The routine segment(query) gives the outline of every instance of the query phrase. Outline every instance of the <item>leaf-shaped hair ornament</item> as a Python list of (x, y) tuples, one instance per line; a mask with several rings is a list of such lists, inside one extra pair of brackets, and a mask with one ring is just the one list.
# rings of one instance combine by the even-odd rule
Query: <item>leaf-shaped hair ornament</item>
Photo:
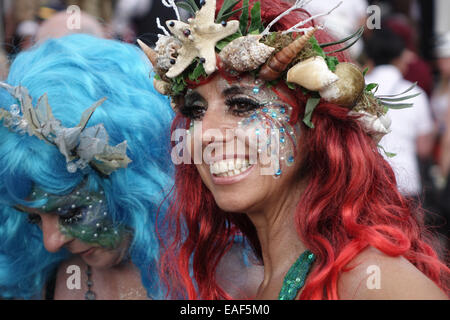
[(72, 173), (89, 165), (104, 175), (109, 175), (114, 171), (120, 168), (126, 168), (131, 161), (126, 154), (127, 145), (126, 140), (115, 146), (109, 146), (109, 137), (102, 123), (92, 127), (86, 128), (87, 124), (98, 106), (100, 106), (107, 98), (102, 98), (83, 112), (80, 122), (77, 126), (70, 128), (62, 126), (61, 121), (55, 118), (49, 105), (47, 95), (45, 94), (39, 98), (35, 108), (33, 107), (31, 98), (26, 88), (21, 86), (14, 87), (0, 81), (0, 87), (8, 91), (19, 102), (20, 110), (15, 105), (11, 106), (11, 111), (0, 109), (0, 120), (3, 120), (3, 125), (13, 131), (22, 134), (27, 133), (31, 136), (33, 135), (46, 142), (55, 145), (64, 156), (66, 158), (67, 170)]

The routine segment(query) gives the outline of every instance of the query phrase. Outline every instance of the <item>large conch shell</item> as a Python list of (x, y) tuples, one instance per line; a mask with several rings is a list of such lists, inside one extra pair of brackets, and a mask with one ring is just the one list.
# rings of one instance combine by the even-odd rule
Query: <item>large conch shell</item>
[(319, 92), (322, 98), (328, 101), (350, 108), (355, 105), (363, 92), (365, 87), (365, 82), (363, 74), (358, 67), (350, 63), (339, 63), (336, 67), (335, 73), (339, 78), (339, 79)]
[(269, 81), (277, 79), (280, 75), (304, 47), (309, 40), (313, 35), (317, 29), (315, 28), (307, 32), (302, 36), (294, 41), (274, 55), (261, 69), (259, 73), (259, 78), (264, 80)]
[(290, 69), (287, 74), (287, 81), (293, 83), (297, 84), (309, 90), (314, 91), (319, 91), (325, 88), (335, 82), (339, 79), (337, 75), (330, 71), (324, 59), (320, 56), (316, 56), (303, 61), (298, 63)]
[[(157, 60), (158, 56), (157, 52), (149, 47), (144, 43), (140, 40), (138, 38), (137, 42), (148, 58), (152, 64), (154, 69), (156, 68), (157, 64)], [(154, 79), (153, 84), (156, 91), (164, 95), (167, 95), (170, 91), (170, 84), (164, 80), (160, 80)]]
[(137, 42), (152, 64), (155, 69), (157, 65), (157, 59), (158, 55), (156, 51), (152, 49), (139, 39), (137, 39)]
[(271, 47), (259, 42), (261, 35), (248, 35), (236, 39), (232, 41), (223, 48), (219, 55), (222, 62), (228, 67), (239, 72), (244, 72), (254, 70), (267, 61), (267, 60), (276, 48)]

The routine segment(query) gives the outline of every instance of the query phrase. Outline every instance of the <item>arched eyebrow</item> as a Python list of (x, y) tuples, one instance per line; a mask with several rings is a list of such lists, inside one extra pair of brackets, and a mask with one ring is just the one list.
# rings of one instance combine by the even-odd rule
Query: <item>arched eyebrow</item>
[(227, 96), (232, 95), (239, 94), (243, 93), (242, 87), (234, 85), (232, 86), (227, 88), (222, 91), (222, 95), (226, 97)]
[(201, 101), (205, 101), (205, 100), (201, 94), (195, 91), (191, 90), (192, 91), (188, 91), (185, 96), (185, 101), (188, 102), (196, 101), (200, 100)]

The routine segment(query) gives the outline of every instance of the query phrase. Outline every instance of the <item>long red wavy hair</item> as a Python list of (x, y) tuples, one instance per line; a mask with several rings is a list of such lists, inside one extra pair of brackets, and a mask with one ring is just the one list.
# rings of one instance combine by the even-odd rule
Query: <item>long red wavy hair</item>
[[(377, 146), (371, 138), (363, 129), (355, 117), (348, 115), (348, 109), (321, 100), (312, 117), (315, 129), (303, 127), (299, 150), (302, 164), (299, 175), (308, 181), (308, 186), (299, 200), (295, 215), (295, 221), (299, 238), (316, 256), (316, 265), (309, 277), (299, 299), (339, 299), (337, 285), (339, 274), (349, 262), (368, 246), (374, 247), (390, 256), (403, 256), (448, 293), (449, 268), (439, 259), (433, 247), (433, 237), (424, 226), (421, 210), (412, 206), (398, 191), (393, 170), (378, 151)], [(261, 250), (254, 226), (245, 214), (223, 212), (216, 204), (212, 195), (203, 183), (194, 164), (176, 165), (175, 185), (171, 195), (171, 204), (162, 236), (167, 244), (162, 251), (162, 275), (169, 289), (168, 295), (173, 298), (204, 299), (232, 299), (216, 281), (216, 269), (221, 259), (230, 247), (236, 234), (244, 234), (257, 256), (261, 258)], [(262, 21), (267, 24), (291, 6), (278, 0), (262, 0)], [(285, 30), (300, 20), (309, 17), (307, 12), (300, 10), (282, 18), (272, 30)], [(297, 98), (297, 120), (302, 117), (307, 98), (298, 90), (295, 94)], [(187, 120), (178, 114), (173, 123), (173, 129), (187, 126)], [(325, 32), (320, 31), (315, 34), (320, 43), (332, 40)], [(339, 61), (348, 60), (343, 54), (337, 54)], [(220, 8), (222, 0), (216, 6)]]

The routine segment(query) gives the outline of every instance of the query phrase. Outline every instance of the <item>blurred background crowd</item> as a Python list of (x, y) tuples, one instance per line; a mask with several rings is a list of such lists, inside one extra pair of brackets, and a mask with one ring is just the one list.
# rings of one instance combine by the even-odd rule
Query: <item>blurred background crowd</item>
[[(422, 93), (408, 101), (415, 103), (413, 108), (389, 111), (392, 121), (391, 133), (379, 143), (386, 153), (395, 153), (394, 157), (385, 156), (394, 168), (401, 192), (406, 196), (417, 201), (427, 210), (426, 223), (442, 235), (441, 239), (448, 248), (450, 213), (450, 20), (447, 16), (450, 11), (450, 0), (343, 0), (342, 4), (329, 15), (319, 20), (337, 39), (343, 38), (353, 33), (362, 25), (366, 26), (362, 39), (349, 49), (349, 56), (363, 68), (369, 67), (367, 82), (379, 83), (377, 95), (391, 95), (408, 90), (417, 81), (417, 86), (406, 94)], [(173, 10), (164, 6), (160, 0), (0, 0), (0, 80), (7, 78), (9, 64), (17, 53), (49, 38), (62, 36), (73, 32), (94, 34), (100, 37), (111, 38), (135, 44), (137, 37), (150, 44), (157, 42), (157, 34), (162, 32), (157, 28), (156, 17), (160, 17), (161, 21), (174, 18)], [(325, 13), (338, 4), (341, 0), (313, 0), (305, 8), (312, 14)], [(67, 22), (72, 4), (78, 6), (82, 11), (80, 28), (70, 29)]]

